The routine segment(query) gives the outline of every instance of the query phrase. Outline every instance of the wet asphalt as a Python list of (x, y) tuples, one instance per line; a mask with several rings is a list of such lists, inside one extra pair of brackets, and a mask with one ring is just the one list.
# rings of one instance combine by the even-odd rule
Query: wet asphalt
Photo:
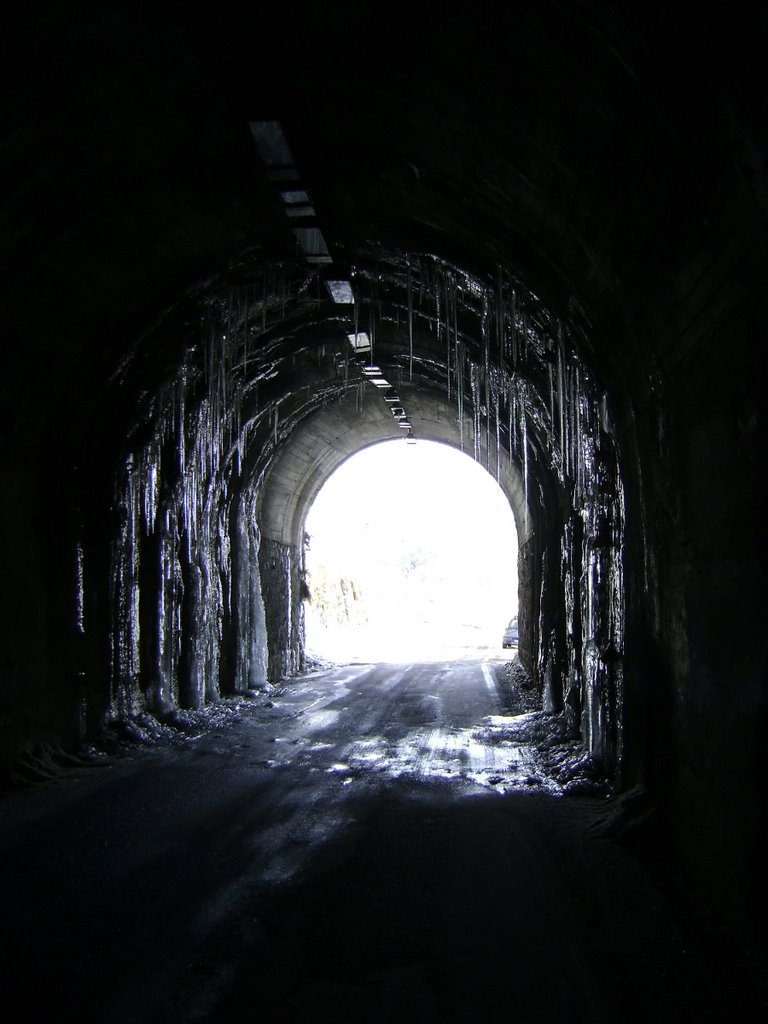
[(635, 853), (594, 829), (606, 811), (604, 798), (566, 798), (538, 772), (532, 751), (508, 742), (488, 742), (488, 727), (504, 712), (504, 699), (489, 659), (423, 664), (345, 666), (296, 681), (271, 700), (245, 703), (237, 721), (174, 746), (139, 748), (102, 767), (75, 768), (53, 784), (3, 796), (0, 858), (4, 926), (3, 1005), (17, 1005), (13, 1020), (95, 1021), (116, 1024), (258, 1021), (505, 1021), (728, 1020), (750, 1009), (760, 994), (733, 955), (704, 939), (691, 908), (682, 908)]

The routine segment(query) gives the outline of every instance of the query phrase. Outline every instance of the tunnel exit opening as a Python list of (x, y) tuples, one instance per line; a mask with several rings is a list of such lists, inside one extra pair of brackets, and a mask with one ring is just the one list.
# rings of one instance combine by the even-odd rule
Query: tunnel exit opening
[[(305, 563), (309, 596), (304, 605), (307, 655), (336, 662), (365, 661), (388, 662), (430, 661), (478, 657), (502, 651), (503, 632), (518, 609), (517, 530), (510, 504), (496, 480), (471, 457), (446, 444), (420, 440), (416, 445), (393, 440), (371, 445), (348, 459), (331, 475), (313, 502), (305, 523)], [(503, 652), (511, 659), (516, 649)]]

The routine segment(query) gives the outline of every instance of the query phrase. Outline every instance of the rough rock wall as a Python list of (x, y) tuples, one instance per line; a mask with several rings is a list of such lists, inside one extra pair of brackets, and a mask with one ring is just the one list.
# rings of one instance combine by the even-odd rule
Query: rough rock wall
[(302, 593), (302, 553), (294, 547), (266, 538), (262, 543), (259, 554), (259, 561), (264, 599), (269, 658), (268, 673), (270, 682), (277, 682), (302, 670), (304, 666), (304, 623)]
[(235, 645), (235, 690), (240, 693), (250, 689), (261, 689), (268, 680), (268, 654), (266, 616), (262, 587), (259, 555), (262, 542), (255, 512), (256, 496), (250, 491), (241, 500), (237, 513), (233, 542), (233, 597), (236, 620), (234, 629)]

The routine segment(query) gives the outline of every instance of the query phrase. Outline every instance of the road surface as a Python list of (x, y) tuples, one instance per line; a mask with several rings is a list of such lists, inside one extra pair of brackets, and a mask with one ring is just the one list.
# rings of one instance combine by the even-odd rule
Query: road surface
[(21, 1001), (13, 1020), (97, 1021), (112, 1024), (266, 1021), (508, 1021), (726, 1020), (756, 997), (742, 965), (705, 938), (695, 916), (656, 888), (648, 872), (629, 850), (603, 837), (592, 827), (605, 811), (604, 799), (566, 799), (538, 773), (530, 750), (493, 734), (506, 709), (488, 662), (345, 666), (291, 683), (271, 702), (244, 702), (238, 720), (177, 745), (141, 748), (103, 768), (76, 768), (54, 784), (2, 798), (2, 893), (6, 941), (3, 1002)]

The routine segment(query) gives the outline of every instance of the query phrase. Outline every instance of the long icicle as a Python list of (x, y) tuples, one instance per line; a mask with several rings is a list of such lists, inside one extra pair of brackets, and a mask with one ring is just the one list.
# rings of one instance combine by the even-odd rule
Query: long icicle
[(408, 315), (409, 353), (409, 382), (413, 381), (413, 296), (412, 273), (410, 261), (408, 259), (407, 270), (407, 293)]

